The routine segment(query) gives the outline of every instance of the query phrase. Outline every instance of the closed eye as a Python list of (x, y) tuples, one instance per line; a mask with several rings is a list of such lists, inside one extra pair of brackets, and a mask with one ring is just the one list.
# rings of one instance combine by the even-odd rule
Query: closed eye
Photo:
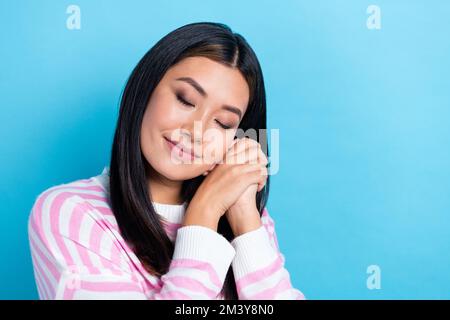
[(181, 95), (177, 94), (176, 96), (178, 101), (183, 104), (187, 106), (189, 106), (193, 107), (194, 105), (189, 102), (182, 97)]
[[(181, 94), (176, 94), (177, 100), (181, 103), (187, 106), (194, 107), (195, 105), (189, 102), (180, 95)], [(216, 120), (215, 120), (221, 128), (225, 129), (229, 129), (233, 127), (232, 126), (226, 125), (221, 123), (220, 121)]]
[(219, 125), (220, 126), (224, 129), (230, 129), (231, 127), (232, 126), (225, 125), (220, 122), (217, 120), (215, 120)]

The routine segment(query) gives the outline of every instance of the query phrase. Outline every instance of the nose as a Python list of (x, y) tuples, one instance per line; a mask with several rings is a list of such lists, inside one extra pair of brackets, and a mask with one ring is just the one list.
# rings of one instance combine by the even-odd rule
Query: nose
[(182, 139), (190, 144), (193, 149), (196, 145), (201, 145), (203, 132), (202, 128), (203, 126), (201, 121), (197, 120), (195, 120), (187, 126), (184, 126), (181, 130), (181, 135)]

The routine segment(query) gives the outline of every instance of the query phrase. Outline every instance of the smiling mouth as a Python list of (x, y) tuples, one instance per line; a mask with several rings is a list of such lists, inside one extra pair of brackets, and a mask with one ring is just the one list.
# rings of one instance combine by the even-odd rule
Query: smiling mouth
[(190, 157), (192, 161), (195, 158), (200, 158), (192, 151), (187, 150), (183, 148), (180, 144), (175, 142), (171, 140), (166, 137), (163, 138), (171, 145), (171, 148), (176, 148), (180, 150), (180, 153), (185, 154), (185, 155)]

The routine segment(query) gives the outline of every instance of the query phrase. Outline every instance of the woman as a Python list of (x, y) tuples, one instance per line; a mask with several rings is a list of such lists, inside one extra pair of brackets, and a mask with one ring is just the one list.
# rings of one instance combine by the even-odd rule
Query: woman
[[(289, 274), (284, 267), (284, 256), (280, 253), (272, 220), (265, 206), (268, 194), (267, 150), (257, 142), (265, 138), (260, 134), (266, 130), (266, 107), (264, 83), (260, 66), (255, 54), (243, 37), (231, 31), (226, 25), (214, 23), (194, 23), (178, 28), (164, 37), (144, 55), (129, 77), (122, 96), (119, 117), (113, 142), (110, 165), (100, 175), (53, 187), (41, 193), (34, 204), (29, 221), (29, 235), (36, 281), (40, 297), (46, 299), (94, 299), (113, 298), (136, 299), (304, 299), (303, 293), (291, 286)], [(238, 132), (255, 129), (255, 139), (238, 137)]]

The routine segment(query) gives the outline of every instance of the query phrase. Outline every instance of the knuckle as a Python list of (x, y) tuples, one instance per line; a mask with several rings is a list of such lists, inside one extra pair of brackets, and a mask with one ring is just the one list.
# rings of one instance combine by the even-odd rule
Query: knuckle
[(268, 175), (268, 171), (266, 167), (263, 167), (262, 172), (262, 173), (265, 177), (266, 179)]
[(239, 165), (234, 165), (230, 170), (231, 174), (234, 176), (238, 176), (241, 172), (241, 166)]

